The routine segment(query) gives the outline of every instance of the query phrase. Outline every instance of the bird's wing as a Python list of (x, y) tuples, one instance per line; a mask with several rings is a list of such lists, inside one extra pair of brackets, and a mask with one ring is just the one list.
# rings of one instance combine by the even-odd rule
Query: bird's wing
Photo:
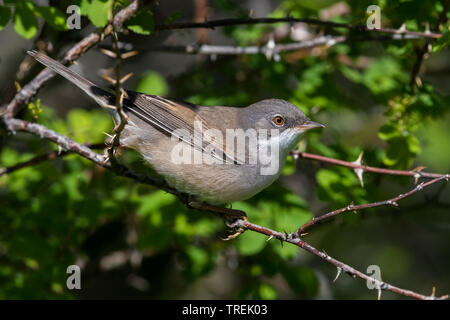
[(206, 152), (222, 162), (233, 164), (243, 164), (231, 155), (226, 153), (223, 143), (219, 145), (213, 139), (209, 139), (207, 130), (209, 129), (207, 122), (196, 112), (197, 106), (188, 103), (175, 101), (158, 96), (150, 95), (129, 91), (127, 91), (128, 98), (124, 99), (124, 110), (132, 114), (165, 134), (169, 136), (173, 135), (179, 139), (187, 143), (199, 151)]

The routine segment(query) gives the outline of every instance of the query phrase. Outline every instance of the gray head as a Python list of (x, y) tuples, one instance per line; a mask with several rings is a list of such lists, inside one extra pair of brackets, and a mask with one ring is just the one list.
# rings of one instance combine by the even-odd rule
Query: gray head
[(281, 131), (289, 129), (305, 130), (318, 127), (325, 127), (322, 125), (312, 121), (296, 106), (284, 100), (278, 99), (267, 99), (255, 103), (246, 108), (248, 112), (248, 117), (245, 117), (254, 123), (250, 126), (256, 129), (268, 129), (275, 128)]
[(269, 99), (260, 101), (249, 106), (245, 110), (246, 116), (244, 118), (247, 123), (244, 124), (245, 127), (250, 128), (271, 130), (272, 129), (278, 129), (280, 136), (280, 147), (290, 150), (298, 143), (300, 134), (309, 129), (321, 127), (325, 127), (322, 124), (312, 121), (298, 108), (294, 105), (284, 100), (276, 99)]

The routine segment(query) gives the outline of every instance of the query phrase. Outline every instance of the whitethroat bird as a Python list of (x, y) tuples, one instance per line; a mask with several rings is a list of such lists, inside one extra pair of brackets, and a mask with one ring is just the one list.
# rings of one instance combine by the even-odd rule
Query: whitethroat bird
[[(183, 193), (190, 195), (196, 201), (213, 205), (222, 205), (249, 198), (268, 186), (278, 178), (282, 170), (289, 152), (296, 146), (305, 130), (324, 126), (308, 119), (300, 109), (287, 101), (276, 99), (262, 100), (246, 107), (202, 106), (177, 101), (157, 96), (127, 90), (122, 103), (122, 108), (128, 120), (121, 134), (120, 144), (138, 151), (143, 157), (166, 181), (170, 186)], [(35, 59), (72, 82), (103, 107), (111, 111), (116, 121), (120, 121), (115, 108), (116, 100), (115, 94), (99, 87), (46, 55), (35, 51), (27, 51)]]

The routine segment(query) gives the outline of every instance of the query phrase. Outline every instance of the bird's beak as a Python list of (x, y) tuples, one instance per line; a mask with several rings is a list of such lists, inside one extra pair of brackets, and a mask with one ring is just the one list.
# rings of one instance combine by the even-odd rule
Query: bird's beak
[(300, 125), (299, 125), (295, 127), (303, 130), (307, 130), (315, 128), (324, 128), (325, 126), (317, 122), (314, 122), (310, 120), (307, 120), (304, 122)]

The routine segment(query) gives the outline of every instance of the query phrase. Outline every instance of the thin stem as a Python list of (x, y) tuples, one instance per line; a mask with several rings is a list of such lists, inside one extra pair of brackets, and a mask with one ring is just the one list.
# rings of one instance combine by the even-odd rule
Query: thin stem
[(442, 180), (448, 180), (450, 177), (449, 173), (446, 175), (442, 175), (439, 177), (429, 181), (420, 183), (411, 190), (405, 193), (389, 199), (382, 201), (365, 204), (355, 205), (352, 203), (345, 207), (330, 212), (314, 218), (299, 228), (296, 233), (300, 237), (307, 229), (316, 224), (320, 223), (329, 218), (334, 217), (348, 211), (355, 211), (388, 205), (398, 206), (397, 202), (407, 197), (408, 197), (424, 188)]
[(281, 23), (297, 23), (297, 22), (334, 28), (343, 28), (363, 32), (369, 32), (385, 33), (405, 35), (413, 35), (425, 38), (439, 39), (443, 36), (439, 33), (410, 31), (402, 29), (385, 28), (371, 29), (364, 25), (355, 25), (344, 23), (340, 23), (308, 18), (301, 18), (285, 17), (283, 18), (236, 18), (213, 20), (202, 22), (180, 22), (163, 25), (157, 25), (154, 29), (159, 31), (166, 30), (204, 28), (213, 29), (216, 27), (243, 25), (268, 24)]
[(389, 169), (367, 166), (359, 164), (353, 162), (349, 162), (320, 155), (304, 152), (300, 152), (293, 151), (291, 154), (307, 159), (317, 160), (318, 161), (337, 165), (355, 169), (360, 169), (366, 172), (372, 172), (382, 174), (393, 175), (412, 176), (414, 177), (435, 178), (441, 177), (446, 174), (443, 174), (424, 172), (419, 170), (399, 170)]

